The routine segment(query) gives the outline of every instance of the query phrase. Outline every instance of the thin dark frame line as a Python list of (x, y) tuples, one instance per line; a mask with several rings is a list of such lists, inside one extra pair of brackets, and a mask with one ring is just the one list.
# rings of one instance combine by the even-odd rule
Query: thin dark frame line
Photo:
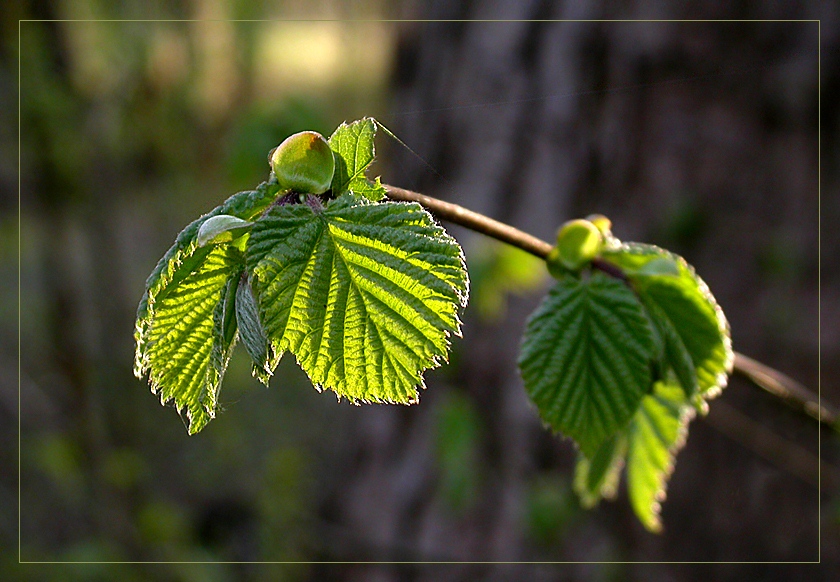
[[(18, 546), (19, 564), (159, 564), (203, 564), (207, 563), (236, 564), (306, 564), (328, 563), (343, 564), (414, 564), (418, 563), (485, 564), (578, 564), (601, 563), (644, 564), (821, 564), (821, 494), (818, 498), (818, 561), (664, 561), (594, 562), (366, 562), (282, 562), (275, 561), (253, 562), (230, 562), (220, 561), (180, 562), (140, 561), (108, 562), (22, 561), (22, 431), (22, 390), (21, 386), (22, 368), (22, 299), (21, 290), (22, 208), (22, 120), (22, 97), (21, 88), (22, 68), (21, 45), (21, 23), (26, 22), (352, 22), (392, 22), (536, 22), (531, 19), (509, 20), (464, 20), (460, 19), (444, 20), (416, 19), (361, 19), (357, 20), (339, 19), (228, 19), (220, 20), (186, 19), (19, 19), (18, 33), (18, 95), (19, 99), (18, 146), (18, 203), (19, 207), (18, 222), (18, 386)], [(567, 20), (557, 19), (544, 22), (598, 22), (621, 23), (648, 22), (656, 23), (679, 22), (704, 23), (725, 23), (816, 22), (818, 26), (818, 227), (818, 402), (821, 408), (821, 183), (821, 19), (692, 19), (581, 19)], [(821, 459), (821, 432), (818, 430), (818, 455)]]

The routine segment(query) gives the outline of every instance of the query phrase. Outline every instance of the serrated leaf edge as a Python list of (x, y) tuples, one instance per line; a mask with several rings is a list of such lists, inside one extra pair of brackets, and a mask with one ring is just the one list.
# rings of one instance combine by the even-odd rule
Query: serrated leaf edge
[[(399, 401), (387, 397), (368, 399), (341, 394), (331, 387), (324, 386), (322, 382), (311, 382), (318, 392), (332, 390), (340, 401), (343, 396), (352, 404), (358, 405), (373, 403), (402, 404), (410, 405), (419, 401), (419, 394), (426, 388), (424, 375), (425, 371), (434, 369), (448, 361), (451, 345), (451, 337), (462, 337), (462, 322), (459, 311), (466, 307), (469, 295), (469, 278), (463, 249), (457, 242), (434, 218), (427, 210), (417, 203), (387, 200), (374, 201), (348, 190), (338, 198), (327, 202), (328, 206), (347, 196), (355, 203), (361, 205), (389, 205), (409, 208), (422, 215), (437, 232), (435, 236), (421, 235), (435, 242), (446, 241), (458, 249), (457, 258), (460, 270), (463, 274), (463, 290), (456, 285), (446, 283), (457, 299), (456, 310), (453, 314), (453, 329), (442, 329), (444, 349), (442, 355), (433, 355), (422, 369), (418, 370), (418, 380), (414, 387), (414, 396), (407, 401)], [(304, 365), (296, 351), (290, 349), (284, 332), (283, 336), (279, 341), (272, 339), (278, 358), (288, 351), (293, 354), (298, 365), (305, 370)], [(407, 255), (404, 260), (419, 265), (417, 261)], [(265, 316), (263, 306), (260, 304), (260, 316), (262, 320)], [(329, 231), (328, 222), (324, 228)], [(252, 272), (257, 266), (253, 265)]]
[(720, 395), (726, 386), (734, 364), (734, 354), (732, 343), (730, 326), (722, 308), (706, 283), (697, 273), (693, 266), (683, 257), (654, 244), (631, 242), (622, 242), (607, 248), (602, 252), (602, 258), (609, 261), (609, 252), (627, 252), (633, 254), (648, 254), (652, 252), (674, 260), (677, 264), (679, 269), (685, 269), (696, 283), (701, 294), (708, 304), (713, 308), (718, 329), (723, 337), (723, 344), (725, 355), (724, 370), (716, 374), (715, 384), (702, 392), (702, 397), (708, 401)]
[[(566, 433), (559, 427), (555, 427), (545, 416), (531, 395), (531, 390), (527, 388), (527, 382), (522, 368), (524, 349), (528, 341), (528, 332), (532, 320), (537, 317), (543, 309), (545, 303), (554, 291), (562, 284), (562, 280), (558, 280), (534, 312), (530, 315), (526, 324), (526, 331), (523, 335), (520, 345), (518, 363), (520, 374), (529, 396), (529, 401), (534, 405), (545, 428), (557, 436), (570, 439), (583, 454), (584, 448), (575, 436)], [(654, 336), (656, 332), (644, 307), (634, 294), (635, 301), (639, 307), (641, 316), (645, 319), (651, 335), (650, 340), (651, 341), (649, 359), (653, 360)], [(632, 420), (634, 412), (612, 433), (604, 435), (599, 446), (612, 435), (624, 430)], [(594, 272), (591, 276), (603, 276), (605, 281), (613, 281), (609, 276)], [(579, 281), (577, 275), (565, 274), (563, 278)], [(568, 302), (562, 307), (568, 311)], [(586, 293), (585, 289), (580, 293)], [(556, 401), (553, 407), (557, 406)], [(594, 450), (589, 452), (594, 453)]]
[[(686, 402), (679, 404), (680, 412), (678, 419), (678, 426), (676, 439), (668, 448), (667, 465), (656, 475), (659, 485), (648, 507), (652, 520), (648, 521), (646, 517), (636, 512), (637, 516), (646, 529), (655, 533), (662, 532), (661, 513), (661, 504), (666, 500), (668, 484), (675, 468), (677, 455), (687, 442), (689, 424), (696, 415), (696, 409)], [(631, 463), (629, 458), (632, 445), (632, 428), (636, 418), (633, 419), (627, 429), (627, 448), (625, 454), (627, 460), (625, 470), (629, 473)], [(629, 483), (628, 476), (628, 495), (631, 499), (631, 505), (634, 505), (632, 492)], [(661, 397), (656, 397), (655, 392), (645, 397), (661, 399)], [(643, 405), (642, 404), (636, 414), (642, 414)]]
[[(162, 406), (176, 402), (176, 396), (165, 397), (163, 393), (164, 386), (152, 375), (148, 339), (155, 313), (155, 304), (160, 294), (166, 290), (185, 263), (198, 252), (210, 253), (214, 245), (199, 247), (197, 239), (198, 231), (206, 220), (224, 213), (245, 214), (236, 218), (251, 219), (271, 202), (278, 190), (276, 178), (272, 177), (269, 181), (261, 183), (253, 190), (241, 191), (230, 196), (222, 204), (188, 224), (178, 235), (174, 243), (160, 259), (147, 279), (143, 295), (139, 303), (134, 327), (135, 351), (133, 373), (140, 380), (149, 372), (148, 380), (151, 392), (160, 396)], [(235, 332), (228, 348), (218, 353), (215, 337), (210, 356), (218, 363), (223, 362), (215, 390), (219, 389), (222, 377), (237, 339)], [(206, 423), (194, 424), (194, 416), (187, 406), (175, 407), (182, 416), (186, 408), (189, 434), (196, 434)], [(213, 393), (211, 405), (202, 404), (208, 416), (208, 421), (214, 418), (217, 405), (217, 395)], [(199, 260), (187, 276), (202, 265), (204, 258)], [(216, 315), (218, 307), (214, 311), (214, 331), (216, 327)], [(206, 377), (202, 390), (206, 390)], [(211, 364), (206, 373), (210, 373)], [(225, 302), (223, 297), (220, 305)]]

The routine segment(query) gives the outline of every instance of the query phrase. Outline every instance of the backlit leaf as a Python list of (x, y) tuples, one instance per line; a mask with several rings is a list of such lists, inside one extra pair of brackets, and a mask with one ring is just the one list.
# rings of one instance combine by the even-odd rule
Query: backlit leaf
[(450, 333), (460, 334), (459, 310), (466, 304), (467, 278), (460, 246), (417, 204), (391, 202), (373, 203), (348, 192), (323, 207), (316, 197), (308, 197), (306, 203), (276, 206), (253, 226), (246, 257), (265, 332), (278, 353), (291, 350), (316, 387), (330, 389), (352, 401), (410, 403), (417, 400), (422, 370), (437, 366), (448, 354)]
[[(732, 370), (733, 354), (727, 320), (707, 286), (684, 259), (656, 246), (638, 243), (625, 243), (615, 249), (605, 251), (601, 257), (623, 269), (627, 274), (660, 330), (665, 330), (664, 337), (670, 361), (681, 382), (685, 385), (689, 373), (683, 359), (683, 353), (677, 338), (690, 356), (695, 369), (699, 393), (708, 398), (716, 395), (726, 384), (728, 375)], [(647, 265), (667, 259), (678, 268), (679, 276), (668, 273), (648, 275), (646, 271), (658, 273), (661, 269), (647, 269)]]
[[(646, 294), (642, 293), (640, 297), (648, 312), (662, 342), (663, 360), (673, 371), (687, 396), (691, 397), (698, 392), (698, 381), (693, 359), (684, 344), (681, 336), (670, 319), (657, 302), (652, 299)], [(667, 368), (662, 374), (667, 374)]]
[(276, 353), (272, 344), (268, 340), (259, 318), (258, 306), (252, 290), (250, 279), (244, 272), (236, 288), (235, 310), (237, 326), (239, 331), (239, 335), (253, 363), (253, 374), (267, 387), (270, 377), (280, 360), (280, 354)]
[(194, 269), (176, 283), (168, 286), (155, 297), (153, 317), (145, 331), (140, 373), (148, 371), (152, 391), (158, 393), (162, 402), (174, 401), (178, 410), (186, 409), (190, 434), (198, 432), (215, 414), (219, 386), (229, 358), (234, 338), (225, 333), (228, 316), (225, 310), (229, 281), (237, 277), (237, 267), (242, 264), (241, 252), (229, 246), (216, 246), (203, 256)]
[(591, 461), (583, 455), (579, 454), (575, 469), (573, 488), (580, 498), (583, 506), (587, 508), (594, 507), (602, 498), (611, 499), (615, 498), (626, 454), (626, 438), (623, 431), (611, 437), (604, 442), (595, 454)]
[(202, 225), (211, 217), (224, 214), (248, 221), (253, 219), (272, 202), (277, 193), (276, 181), (261, 184), (256, 190), (236, 193), (216, 209), (189, 224), (178, 236), (175, 243), (159, 262), (146, 282), (146, 290), (139, 304), (135, 329), (135, 374), (139, 379), (148, 373), (152, 391), (160, 395), (162, 403), (173, 402), (178, 410), (186, 410), (190, 434), (199, 431), (215, 414), (219, 387), (236, 337), (236, 326), (233, 308), (237, 281), (244, 267), (244, 256), (239, 248), (227, 243), (198, 246), (197, 235)]
[(331, 188), (334, 196), (338, 196), (350, 190), (357, 194), (374, 201), (382, 200), (386, 193), (378, 178), (372, 181), (366, 177), (365, 172), (375, 158), (374, 138), (376, 133), (377, 123), (371, 118), (366, 118), (348, 124), (344, 123), (340, 125), (329, 139), (330, 146), (336, 155), (336, 164)]
[(667, 481), (673, 470), (676, 452), (684, 445), (687, 434), (687, 426), (694, 414), (694, 409), (678, 384), (660, 382), (655, 385), (653, 393), (644, 397), (640, 407), (627, 429), (627, 478), (628, 494), (634, 511), (647, 529), (656, 532), (661, 530), (660, 512), (661, 504), (664, 500)]
[(659, 532), (662, 528), (660, 517), (661, 504), (664, 500), (667, 482), (674, 468), (676, 454), (684, 444), (687, 436), (687, 426), (696, 412), (684, 392), (672, 377), (669, 382), (656, 382), (653, 393), (645, 396), (628, 426), (603, 444), (591, 461), (581, 454), (576, 465), (574, 487), (584, 507), (593, 507), (602, 498), (615, 498), (622, 467), (626, 466), (627, 488), (632, 508), (643, 525), (650, 531)]
[(244, 233), (252, 223), (230, 215), (220, 214), (209, 218), (202, 223), (197, 234), (197, 244), (199, 247), (204, 246), (212, 242), (229, 242)]

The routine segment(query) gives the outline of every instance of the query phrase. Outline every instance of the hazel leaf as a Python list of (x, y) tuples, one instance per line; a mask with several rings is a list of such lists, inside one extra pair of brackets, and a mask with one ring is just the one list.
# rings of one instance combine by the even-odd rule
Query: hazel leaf
[(350, 190), (372, 201), (378, 201), (385, 197), (386, 191), (379, 179), (371, 180), (366, 177), (366, 171), (375, 159), (375, 151), (374, 140), (377, 128), (377, 122), (372, 118), (365, 118), (348, 124), (344, 122), (338, 127), (329, 139), (329, 144), (335, 154), (336, 164), (331, 186), (334, 196), (338, 196)]
[[(653, 245), (638, 243), (624, 243), (617, 247), (603, 251), (601, 258), (623, 270), (627, 274), (637, 292), (659, 328), (673, 331), (664, 334), (666, 341), (679, 339), (690, 357), (696, 372), (698, 392), (706, 398), (714, 397), (725, 387), (734, 360), (728, 323), (722, 310), (706, 284), (683, 258)], [(681, 369), (682, 350), (676, 340), (665, 344), (672, 352), (671, 363), (683, 383), (687, 372)], [(663, 265), (663, 259), (677, 268), (678, 274), (646, 272), (647, 266), (652, 263)]]
[(172, 402), (178, 411), (185, 411), (190, 435), (198, 432), (215, 416), (219, 389), (237, 334), (233, 307), (237, 281), (244, 267), (244, 257), (239, 247), (226, 243), (198, 246), (198, 234), (204, 224), (215, 216), (226, 215), (245, 221), (251, 221), (269, 206), (280, 189), (275, 179), (260, 185), (256, 190), (237, 193), (209, 213), (194, 221), (182, 231), (147, 279), (145, 291), (138, 307), (135, 329), (135, 358), (134, 373), (139, 379), (148, 374), (152, 392), (160, 396), (162, 404)]
[(674, 467), (676, 453), (684, 445), (687, 435), (687, 426), (694, 415), (694, 409), (679, 386), (674, 383), (660, 383), (655, 384), (653, 393), (645, 397), (627, 430), (627, 482), (628, 494), (635, 513), (645, 527), (651, 531), (658, 532), (662, 529), (660, 517), (661, 504), (665, 498), (666, 486)]
[(604, 442), (626, 426), (652, 384), (650, 363), (655, 354), (654, 333), (649, 319), (635, 295), (623, 282), (599, 272), (594, 272), (589, 276), (562, 275), (527, 323), (519, 358), (519, 365), (526, 390), (538, 409), (543, 420), (555, 430), (573, 439), (588, 458), (592, 459)]
[(373, 202), (349, 192), (323, 206), (312, 204), (293, 204), (274, 207), (253, 226), (245, 256), (265, 332), (277, 353), (291, 350), (316, 387), (329, 389), (353, 402), (414, 403), (418, 398), (418, 388), (423, 386), (422, 371), (436, 366), (448, 356), (450, 334), (460, 335), (459, 311), (466, 304), (468, 281), (461, 248), (417, 203)]
[(196, 243), (198, 247), (202, 247), (212, 242), (228, 242), (244, 233), (254, 223), (226, 214), (220, 214), (209, 218), (201, 224), (197, 234)]

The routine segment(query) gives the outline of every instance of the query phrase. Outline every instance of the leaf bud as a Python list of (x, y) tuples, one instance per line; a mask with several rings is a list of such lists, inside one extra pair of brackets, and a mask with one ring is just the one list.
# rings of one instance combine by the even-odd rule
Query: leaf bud
[(610, 236), (612, 223), (609, 218), (601, 214), (590, 214), (585, 219), (595, 225), (605, 238)]
[(582, 219), (577, 219), (566, 222), (559, 230), (557, 237), (557, 245), (548, 256), (550, 271), (552, 266), (565, 268), (570, 271), (578, 271), (587, 263), (596, 257), (603, 247), (603, 239), (602, 234), (598, 227), (590, 221)]

